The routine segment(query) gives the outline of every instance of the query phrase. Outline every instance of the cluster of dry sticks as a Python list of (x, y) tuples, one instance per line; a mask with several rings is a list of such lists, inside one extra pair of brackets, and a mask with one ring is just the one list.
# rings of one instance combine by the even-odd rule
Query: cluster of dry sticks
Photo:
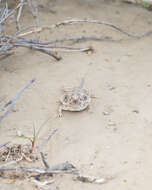
[[(11, 179), (15, 180), (16, 178), (20, 179), (24, 179), (28, 177), (28, 179), (30, 179), (38, 186), (45, 186), (50, 184), (54, 182), (54, 176), (54, 175), (61, 174), (70, 174), (74, 175), (74, 178), (72, 179), (77, 180), (83, 182), (89, 183), (102, 184), (107, 183), (108, 181), (113, 179), (114, 177), (111, 176), (99, 178), (99, 177), (90, 176), (82, 174), (81, 173), (78, 169), (70, 163), (69, 162), (65, 162), (51, 167), (50, 166), (46, 160), (44, 155), (41, 151), (40, 153), (42, 162), (43, 162), (44, 167), (42, 168), (31, 168), (23, 166), (9, 167), (8, 166), (21, 161), (21, 159), (19, 160), (9, 162), (0, 167), (0, 177)], [(53, 178), (53, 180), (48, 180), (50, 177)]]
[[(57, 44), (62, 42), (63, 43), (68, 41), (77, 42), (91, 40), (108, 40), (112, 38), (110, 37), (109, 37), (101, 35), (80, 36), (69, 38), (62, 38), (46, 42), (41, 42), (38, 37), (38, 35), (36, 39), (28, 39), (24, 37), (26, 36), (35, 33), (37, 34), (42, 31), (47, 29), (48, 30), (58, 28), (62, 26), (75, 24), (82, 23), (91, 23), (101, 25), (105, 25), (114, 29), (119, 32), (123, 33), (129, 37), (136, 38), (141, 38), (145, 36), (152, 34), (152, 30), (144, 32), (145, 33), (140, 34), (136, 34), (130, 33), (118, 27), (111, 23), (103, 21), (90, 19), (75, 19), (67, 20), (48, 26), (40, 26), (39, 23), (38, 12), (36, 0), (20, 0), (18, 4), (12, 9), (8, 9), (8, 7), (7, 2), (5, 6), (6, 7), (0, 8), (0, 56), (4, 56), (9, 55), (11, 54), (10, 50), (19, 47), (31, 48), (32, 50), (36, 50), (49, 55), (59, 61), (62, 58), (56, 54), (56, 51), (81, 51), (85, 52), (88, 51), (92, 51), (92, 48), (89, 47), (81, 48), (70, 46), (58, 46)], [(35, 21), (35, 25), (30, 27), (25, 28), (21, 28), (20, 21), (20, 20), (22, 13), (23, 8), (26, 4), (30, 9)], [(3, 30), (3, 24), (4, 26), (6, 22), (14, 13), (16, 16), (16, 22), (17, 32), (13, 35), (7, 35)], [(2, 0), (0, 2), (1, 3)]]

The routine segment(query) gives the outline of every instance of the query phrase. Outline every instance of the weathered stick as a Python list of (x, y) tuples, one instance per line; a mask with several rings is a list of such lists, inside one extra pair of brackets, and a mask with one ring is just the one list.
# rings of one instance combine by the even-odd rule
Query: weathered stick
[(31, 48), (35, 50), (37, 50), (41, 52), (49, 55), (56, 59), (58, 61), (62, 59), (61, 57), (56, 55), (51, 51), (43, 48), (37, 47), (32, 46)]
[[(93, 48), (92, 47), (84, 48), (75, 47), (69, 46), (64, 46), (48, 45), (43, 45), (43, 42), (42, 44), (40, 43), (32, 43), (28, 42), (24, 41), (26, 42), (14, 42), (13, 41), (12, 46), (14, 45), (16, 47), (24, 47), (31, 48), (35, 50), (37, 50), (47, 54), (53, 57), (57, 60), (59, 60), (57, 61), (61, 60), (61, 57), (58, 56), (51, 52), (54, 51), (69, 52), (82, 52), (93, 51)], [(46, 49), (46, 48), (50, 48), (51, 50), (51, 51)]]
[(141, 34), (136, 34), (130, 33), (113, 24), (112, 23), (98, 20), (90, 19), (69, 19), (71, 20), (66, 20), (64, 21), (51, 26), (50, 27), (50, 28), (54, 28), (59, 27), (65, 25), (69, 25), (81, 23), (92, 23), (101, 25), (105, 25), (110, 27), (130, 37), (137, 38), (141, 38), (146, 36), (152, 34), (152, 30), (147, 31)]
[(33, 168), (18, 167), (12, 168), (6, 168), (2, 167), (4, 168), (0, 168), (0, 172), (11, 171), (18, 171), (32, 173), (45, 175), (49, 174), (47, 175), (60, 174), (76, 174), (80, 173), (76, 170), (54, 170), (48, 169), (48, 170)]
[(107, 36), (99, 35), (101, 36), (94, 35), (90, 35), (88, 36), (82, 36), (65, 38), (61, 38), (54, 40), (46, 42), (38, 42), (34, 40), (30, 39), (27, 39), (20, 37), (16, 39), (16, 43), (20, 43), (22, 42), (29, 43), (39, 46), (46, 47), (50, 47), (51, 49), (52, 45), (51, 47), (50, 45), (58, 43), (69, 42), (76, 42), (74, 43), (80, 42), (92, 40), (98, 41), (101, 40), (99, 41), (106, 40), (112, 40), (112, 38)]
[(19, 7), (18, 12), (18, 14), (16, 20), (16, 25), (18, 30), (20, 31), (21, 29), (20, 23), (19, 23), (21, 15), (23, 8), (24, 4), (23, 4)]
[(39, 26), (39, 22), (38, 11), (37, 4), (36, 0), (27, 0), (28, 4), (29, 7), (34, 18), (36, 26)]
[(50, 168), (50, 167), (46, 160), (45, 159), (44, 154), (41, 152), (40, 151), (41, 158), (44, 165), (46, 169)]
[(99, 35), (101, 36), (91, 35), (89, 36), (83, 36), (68, 38), (64, 38), (56, 39), (56, 40), (44, 43), (41, 44), (46, 45), (59, 43), (68, 42), (71, 42), (69, 41), (77, 43), (80, 42), (93, 40), (95, 41), (99, 41), (100, 39), (100, 41), (105, 40), (109, 40), (113, 39), (107, 36)]
[(35, 79), (32, 79), (26, 86), (17, 93), (13, 99), (7, 102), (7, 103), (0, 107), (0, 112), (4, 110), (3, 109), (9, 106), (10, 106), (6, 112), (1, 116), (0, 117), (0, 121), (3, 119), (10, 113), (14, 106), (15, 101), (19, 98), (20, 98), (20, 97), (23, 93), (25, 90), (26, 89), (30, 87), (35, 81)]
[(114, 29), (130, 37), (135, 38), (141, 38), (149, 35), (152, 34), (152, 30), (147, 31), (143, 32), (145, 33), (139, 34), (130, 33), (119, 27), (109, 22), (97, 20), (91, 19), (69, 19), (71, 20), (67, 20), (48, 26), (38, 27), (34, 27), (34, 29), (30, 31), (29, 31), (26, 33), (21, 33), (20, 32), (19, 37), (23, 37), (23, 36), (31, 34), (36, 32), (40, 32), (45, 29), (51, 29), (58, 28), (62, 26), (69, 25), (84, 23), (91, 23), (101, 25), (105, 25)]

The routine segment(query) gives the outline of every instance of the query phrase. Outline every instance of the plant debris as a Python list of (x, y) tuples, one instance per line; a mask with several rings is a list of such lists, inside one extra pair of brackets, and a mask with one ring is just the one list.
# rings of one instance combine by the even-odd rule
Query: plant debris
[(38, 160), (38, 155), (37, 157), (34, 153), (33, 155), (30, 150), (31, 150), (31, 145), (29, 144), (21, 145), (23, 144), (9, 144), (7, 145), (6, 145), (2, 148), (0, 150), (0, 163), (3, 163), (12, 161), (23, 160), (30, 161), (30, 162)]
[[(29, 179), (37, 185), (40, 186), (44, 186), (50, 184), (52, 184), (55, 180), (55, 176), (58, 175), (68, 174), (76, 176), (72, 179), (75, 181), (79, 180), (78, 181), (97, 184), (103, 184), (113, 179), (113, 177), (109, 177), (103, 178), (95, 177), (81, 174), (81, 173), (74, 165), (69, 162), (68, 161), (51, 167), (50, 166), (45, 159), (44, 155), (41, 151), (41, 159), (45, 168), (35, 168), (22, 166), (10, 167), (10, 168), (3, 166), (4, 167), (0, 167), (0, 177), (9, 179), (12, 183), (11, 179), (15, 180), (16, 179), (23, 179), (27, 178)], [(46, 179), (50, 178), (51, 176), (51, 180), (47, 180), (46, 182)], [(28, 152), (28, 157), (30, 153), (31, 152)], [(18, 155), (18, 150), (17, 153)], [(14, 157), (14, 152), (13, 155)], [(16, 160), (16, 155), (15, 158)]]

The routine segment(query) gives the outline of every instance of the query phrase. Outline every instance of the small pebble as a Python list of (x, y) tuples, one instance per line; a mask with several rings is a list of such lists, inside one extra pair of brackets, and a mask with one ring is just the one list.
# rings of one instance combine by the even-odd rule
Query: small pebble
[(137, 115), (139, 112), (139, 110), (133, 110), (132, 112), (136, 113)]
[(103, 115), (110, 115), (110, 113), (105, 111), (104, 110)]

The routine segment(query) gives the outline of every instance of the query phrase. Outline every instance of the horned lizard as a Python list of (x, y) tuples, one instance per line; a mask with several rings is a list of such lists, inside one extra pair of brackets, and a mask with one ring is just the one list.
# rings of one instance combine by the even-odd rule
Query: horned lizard
[(72, 88), (67, 88), (63, 89), (64, 93), (60, 100), (59, 113), (59, 117), (62, 117), (62, 111), (68, 111), (77, 112), (82, 111), (88, 108), (91, 101), (91, 97), (88, 90), (84, 88), (84, 79), (82, 79), (80, 86)]

